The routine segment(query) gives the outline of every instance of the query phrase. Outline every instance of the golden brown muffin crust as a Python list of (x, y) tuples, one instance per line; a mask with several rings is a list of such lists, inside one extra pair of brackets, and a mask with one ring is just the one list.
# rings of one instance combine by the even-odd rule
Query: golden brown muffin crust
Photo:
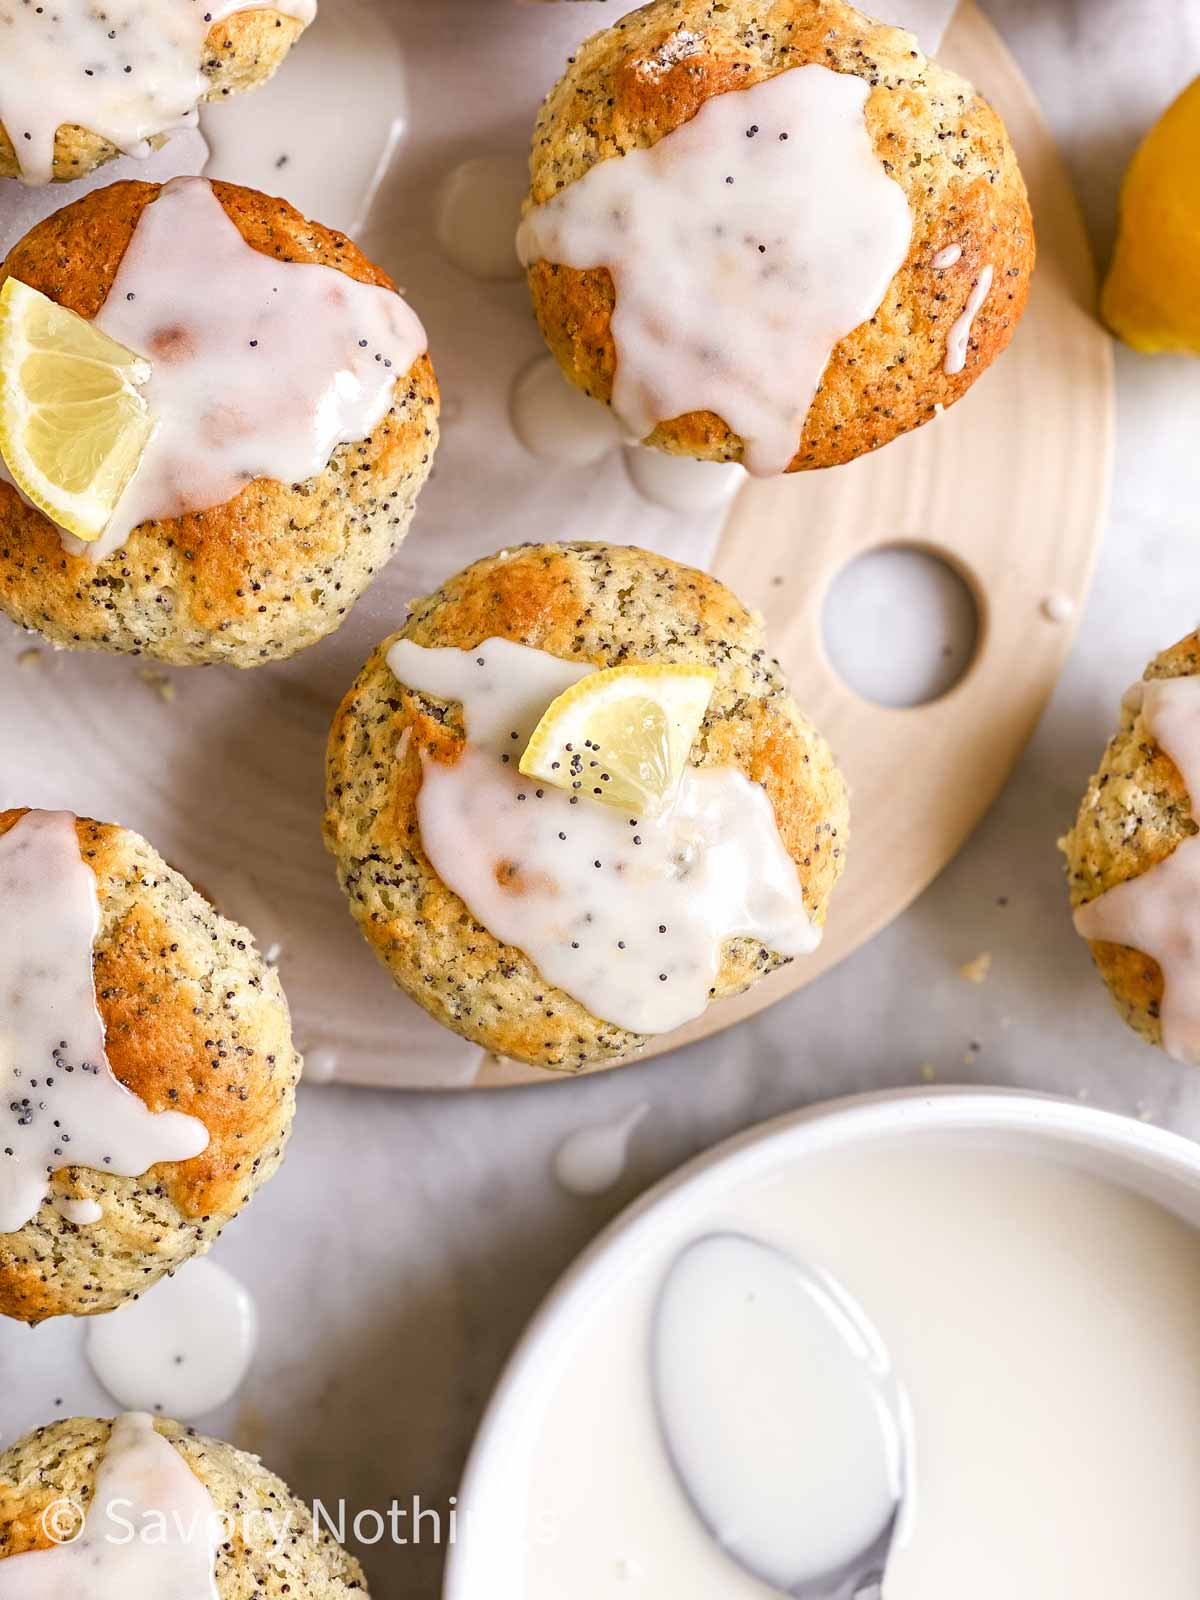
[[(1146, 729), (1139, 709), (1123, 704), (1121, 727), (1107, 747), (1099, 769), (1091, 780), (1074, 825), (1061, 844), (1067, 858), (1071, 904), (1074, 909), (1162, 862), (1185, 840), (1200, 831), (1195, 814), (1195, 804), (1176, 765)], [(1151, 956), (1124, 946), (1098, 941), (1089, 943), (1090, 951), (1125, 1021), (1150, 1043), (1162, 1044), (1161, 1009), (1164, 987), (1162, 970)], [(1194, 632), (1163, 652), (1145, 669), (1144, 680), (1200, 675), (1200, 635)]]
[[(712, 96), (752, 86), (793, 67), (815, 64), (862, 77), (872, 86), (865, 113), (875, 151), (907, 196), (914, 224), (909, 254), (874, 317), (835, 346), (788, 471), (842, 464), (933, 418), (937, 408), (958, 400), (1009, 341), (1025, 305), (1036, 251), (1026, 190), (1002, 121), (965, 81), (922, 56), (908, 33), (872, 21), (840, 0), (657, 0), (585, 41), (538, 114), (530, 160), (532, 204), (541, 203), (602, 160), (650, 146), (689, 119)], [(588, 394), (610, 404), (616, 360), (610, 324), (615, 298), (610, 273), (536, 261), (528, 272), (536, 317), (553, 354), (568, 377)], [(696, 412), (660, 424), (649, 441), (668, 451), (719, 460), (740, 460), (743, 442), (712, 412)], [(948, 333), (986, 265), (994, 267), (993, 287), (974, 321), (965, 370), (954, 376), (943, 371)], [(934, 270), (932, 257), (950, 242), (961, 245), (961, 258), (949, 269)]]
[[(423, 354), (396, 383), (392, 409), (368, 439), (340, 447), (321, 476), (301, 485), (256, 478), (227, 503), (192, 515), (141, 524), (118, 552), (97, 564), (66, 552), (54, 523), (24, 503), (11, 485), (0, 481), (0, 605), (18, 624), (44, 633), (56, 643), (142, 654), (186, 665), (220, 658), (242, 667), (292, 654), (334, 629), (403, 536), (437, 442), (437, 387), (429, 357)], [(0, 269), (0, 284), (12, 275), (90, 320), (102, 307), (143, 210), (158, 195), (160, 185), (122, 181), (84, 197), (39, 224), (15, 246)], [(215, 195), (248, 244), (266, 256), (333, 267), (360, 282), (394, 290), (393, 282), (343, 234), (307, 220), (287, 202), (230, 184), (213, 182)]]
[[(367, 1600), (365, 1579), (358, 1561), (336, 1542), (324, 1524), (314, 1524), (310, 1509), (254, 1457), (166, 1418), (155, 1418), (154, 1428), (179, 1454), (207, 1491), (226, 1535), (216, 1552), (215, 1573), (217, 1600)], [(46, 1515), (62, 1500), (85, 1511), (94, 1499), (96, 1478), (111, 1436), (112, 1422), (93, 1418), (65, 1418), (33, 1431), (0, 1452), (0, 1559), (51, 1548)]]
[[(303, 29), (303, 23), (271, 8), (236, 12), (209, 30), (201, 70), (206, 80), (205, 99), (217, 99), (255, 87), (269, 79)], [(70, 123), (59, 128), (54, 145), (54, 180), (69, 181), (83, 176), (121, 153), (118, 148), (92, 131)], [(0, 178), (18, 178), (19, 166), (9, 132), (0, 121)], [(160, 147), (168, 136), (160, 136), (149, 142)]]
[[(95, 874), (102, 921), (93, 952), (94, 980), (110, 1064), (116, 1077), (156, 1112), (173, 1110), (199, 1118), (209, 1131), (209, 1146), (188, 1162), (158, 1164), (141, 1177), (127, 1178), (76, 1166), (61, 1168), (37, 1217), (15, 1234), (0, 1235), (0, 1313), (26, 1320), (110, 1309), (204, 1248), (279, 1165), (291, 1122), (300, 1061), (291, 1040), (289, 1012), (276, 973), (262, 962), (247, 931), (222, 918), (135, 833), (83, 818), (75, 823), (82, 856)], [(74, 1227), (54, 1210), (54, 1198), (89, 1197), (103, 1204), (104, 1220), (85, 1228)], [(27, 813), (19, 809), (0, 812), (0, 837)]]
[[(810, 917), (821, 927), (843, 863), (849, 823), (845, 786), (824, 740), (801, 716), (765, 643), (761, 625), (716, 578), (636, 548), (575, 543), (528, 546), (477, 562), (413, 607), (403, 631), (381, 644), (342, 703), (331, 731), (327, 765), (326, 839), (361, 930), (398, 983), (443, 1023), (500, 1055), (564, 1070), (636, 1050), (645, 1039), (597, 1019), (579, 1002), (547, 983), (525, 953), (494, 938), (438, 878), (421, 847), (416, 808), (423, 751), (439, 761), (456, 761), (463, 742), (461, 711), (402, 688), (386, 666), (386, 652), (399, 636), (424, 646), (471, 649), (494, 636), (601, 667), (639, 660), (704, 664), (717, 670), (717, 684), (692, 756), (697, 765), (733, 765), (764, 786), (772, 804), (781, 838), (796, 864)], [(779, 956), (750, 939), (727, 944), (714, 996), (730, 996), (782, 963)]]

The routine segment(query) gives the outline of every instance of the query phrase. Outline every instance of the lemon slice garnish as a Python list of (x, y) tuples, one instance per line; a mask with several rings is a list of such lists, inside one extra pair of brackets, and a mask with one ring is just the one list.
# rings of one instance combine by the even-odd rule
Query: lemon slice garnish
[(628, 810), (635, 815), (654, 815), (674, 789), (688, 758), (712, 694), (716, 676), (713, 669), (681, 665), (634, 663), (588, 674), (554, 700), (539, 722), (520, 761), (520, 772), (591, 800)]
[(150, 364), (95, 328), (91, 323), (11, 276), (0, 291), (0, 453), (16, 485), (30, 502), (61, 527), (85, 541), (96, 540), (104, 530), (149, 441), (154, 425), (147, 404), (137, 387), (150, 377)]

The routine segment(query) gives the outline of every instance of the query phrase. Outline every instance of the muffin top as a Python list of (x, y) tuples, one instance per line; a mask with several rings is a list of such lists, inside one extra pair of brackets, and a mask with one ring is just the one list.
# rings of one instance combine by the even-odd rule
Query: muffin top
[[(223, 1442), (201, 1436), (171, 1420), (134, 1415), (112, 1421), (89, 1418), (62, 1419), (26, 1435), (0, 1454), (0, 1596), (14, 1599), (21, 1591), (9, 1582), (54, 1580), (55, 1569), (67, 1585), (85, 1561), (93, 1581), (112, 1585), (111, 1593), (135, 1593), (135, 1576), (123, 1571), (133, 1543), (128, 1530), (166, 1526), (166, 1539), (147, 1537), (144, 1554), (160, 1553), (165, 1569), (177, 1581), (183, 1569), (195, 1573), (197, 1594), (213, 1583), (218, 1600), (366, 1600), (366, 1582), (357, 1560), (334, 1541), (324, 1524), (315, 1524), (309, 1508), (255, 1458)], [(108, 1502), (112, 1503), (114, 1538), (105, 1543), (102, 1524)], [(217, 1535), (210, 1543), (203, 1534), (211, 1517)], [(6, 1582), (5, 1563), (10, 1557), (19, 1562)], [(154, 1485), (153, 1505), (145, 1501), (145, 1483)], [(138, 1482), (138, 1468), (150, 1469), (148, 1477)]]
[[(125, 1176), (103, 1166), (71, 1165), (67, 1146), (34, 1216), (0, 1238), (0, 1313), (33, 1323), (55, 1315), (109, 1311), (205, 1248), (279, 1165), (290, 1126), (300, 1062), (292, 1043), (288, 1009), (276, 972), (263, 962), (248, 931), (223, 918), (135, 832), (81, 818), (73, 823), (80, 858), (94, 877), (98, 917), (92, 949), (92, 974), (107, 1060), (115, 1077), (153, 1113), (173, 1113), (167, 1127), (188, 1127), (200, 1135), (183, 1147), (201, 1152), (187, 1159), (159, 1161), (140, 1176)], [(45, 822), (49, 813), (0, 812), (0, 842), (27, 817)], [(44, 1064), (42, 1071), (82, 1069), (68, 1040), (62, 1059)], [(9, 972), (15, 1009), (30, 992), (18, 968)], [(36, 1103), (35, 1064), (23, 1063), (23, 1075)], [(12, 942), (8, 961), (20, 961), (18, 942)]]
[[(89, 0), (66, 0), (25, 14), (22, 0), (0, 0), (0, 24), (17, 25), (16, 44), (0, 62), (0, 102), (8, 111), (11, 128), (0, 117), (0, 178), (24, 177), (29, 183), (80, 178), (147, 135), (156, 145), (200, 99), (216, 99), (262, 84), (273, 74), (313, 14), (313, 0), (280, 0), (279, 6), (236, 10), (226, 1), (211, 6), (207, 15), (230, 11), (204, 30), (204, 17), (186, 0), (148, 0), (128, 20), (119, 13), (99, 14)], [(108, 85), (119, 69), (121, 94), (112, 94)]]
[[(1098, 771), (1092, 777), (1073, 826), (1061, 844), (1067, 859), (1072, 907), (1091, 906), (1110, 891), (1143, 878), (1146, 873), (1176, 857), (1180, 847), (1200, 835), (1193, 796), (1177, 764), (1148, 729), (1143, 695), (1135, 688), (1123, 700), (1120, 728), (1108, 745)], [(1164, 971), (1151, 952), (1104, 939), (1089, 939), (1094, 960), (1126, 1021), (1149, 1043), (1163, 1045)], [(1193, 632), (1157, 656), (1146, 669), (1144, 682), (1200, 677), (1200, 636)], [(1193, 988), (1200, 990), (1200, 972), (1193, 972)]]
[[(539, 207), (601, 165), (653, 147), (731, 94), (730, 115), (741, 110), (735, 96), (799, 67), (818, 67), (863, 81), (865, 125), (879, 168), (900, 189), (912, 219), (908, 246), (873, 315), (836, 341), (806, 413), (807, 394), (799, 394), (791, 471), (843, 463), (910, 430), (959, 398), (1008, 341), (1025, 304), (1035, 252), (1025, 186), (1001, 120), (964, 80), (923, 57), (910, 34), (871, 21), (841, 0), (732, 0), (718, 7), (705, 0), (656, 0), (592, 37), (577, 51), (538, 115), (531, 156), (531, 206)], [(532, 253), (527, 270), (536, 314), (546, 340), (569, 378), (599, 400), (611, 404), (619, 366), (613, 319), (621, 303), (607, 266), (561, 265)], [(753, 455), (712, 404), (659, 420), (647, 442), (678, 453), (753, 463)], [(721, 352), (726, 366), (743, 366), (748, 387), (764, 372), (771, 339), (737, 345), (748, 298), (720, 311), (728, 348)], [(685, 298), (678, 282), (685, 265), (665, 257), (662, 246), (646, 257), (638, 289), (670, 303)], [(750, 146), (775, 161), (788, 127), (761, 126), (746, 115), (734, 130), (746, 148), (733, 151), (745, 165)], [(758, 271), (771, 272), (778, 207), (745, 242)], [(695, 231), (697, 219), (720, 223), (720, 198), (678, 197), (679, 225)], [(826, 196), (822, 211), (836, 224), (837, 196)], [(855, 260), (853, 226), (843, 256)]]
[[(717, 579), (636, 548), (577, 543), (524, 547), (479, 561), (412, 608), (407, 625), (377, 650), (342, 704), (334, 723), (328, 755), (326, 837), (362, 931), (401, 986), (442, 1022), (499, 1054), (563, 1070), (630, 1052), (644, 1042), (643, 1035), (603, 1020), (544, 976), (522, 949), (491, 934), (437, 875), (422, 844), (418, 810), (425, 760), (453, 766), (465, 745), (461, 705), (405, 688), (388, 666), (387, 653), (398, 638), (417, 646), (475, 651), (486, 640), (511, 641), (567, 662), (602, 668), (642, 661), (711, 667), (716, 684), (690, 760), (700, 770), (731, 769), (762, 788), (785, 852), (794, 864), (808, 918), (819, 929), (842, 866), (847, 835), (846, 790), (826, 744), (799, 713), (763, 637), (762, 624)], [(782, 956), (755, 938), (732, 938), (724, 945), (712, 995), (730, 995), (781, 963)]]
[[(406, 372), (396, 371), (390, 408), (367, 437), (340, 444), (319, 476), (296, 483), (256, 476), (224, 503), (139, 523), (116, 552), (96, 560), (97, 550), (66, 549), (61, 531), (0, 478), (0, 605), (18, 624), (43, 632), (57, 644), (150, 655), (181, 664), (221, 660), (246, 667), (292, 654), (334, 629), (405, 531), (417, 491), (427, 475), (436, 441), (437, 390), (428, 356), (421, 354)], [(39, 224), (14, 247), (0, 271), (0, 282), (12, 275), (89, 320), (101, 312), (146, 207), (176, 187), (124, 182), (87, 195)], [(247, 246), (271, 260), (322, 265), (362, 284), (392, 290), (391, 281), (343, 235), (306, 220), (286, 202), (231, 185), (187, 180), (212, 196)], [(279, 393), (279, 412), (284, 414), (291, 396)], [(160, 359), (169, 368), (172, 354), (166, 343)], [(238, 371), (230, 369), (230, 405)]]

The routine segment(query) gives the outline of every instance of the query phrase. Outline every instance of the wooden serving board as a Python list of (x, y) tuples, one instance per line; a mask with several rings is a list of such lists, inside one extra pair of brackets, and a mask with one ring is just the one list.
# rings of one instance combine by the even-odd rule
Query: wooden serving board
[[(389, 1087), (456, 1088), (561, 1079), (487, 1059), (398, 993), (353, 926), (319, 836), (324, 742), (337, 703), (378, 641), (403, 623), (407, 603), (471, 560), (523, 539), (584, 538), (633, 542), (715, 570), (764, 614), (803, 709), (830, 739), (852, 786), (852, 843), (822, 948), (654, 1047), (659, 1051), (718, 1032), (812, 981), (897, 916), (959, 848), (1010, 772), (1055, 682), (1074, 630), (1041, 616), (1041, 600), (1052, 593), (1082, 605), (1104, 517), (1113, 424), (1110, 344), (1091, 313), (1096, 284), (1081, 221), (1061, 163), (1028, 88), (995, 33), (967, 0), (939, 53), (988, 93), (1010, 125), (1032, 193), (1041, 251), (1029, 309), (1011, 347), (956, 409), (930, 426), (849, 467), (746, 488), (726, 522), (669, 513), (638, 496), (619, 453), (581, 469), (534, 460), (509, 426), (513, 379), (543, 351), (522, 281), (481, 282), (447, 263), (434, 228), (440, 184), (460, 161), (486, 155), (523, 163), (536, 104), (602, 8), (583, 5), (503, 6), (496, 0), (322, 0), (317, 24), (270, 86), (210, 114), (213, 139), (224, 116), (225, 174), (284, 191), (316, 215), (358, 212), (349, 168), (310, 167), (364, 94), (365, 61), (372, 63), (372, 102), (382, 108), (376, 154), (395, 148), (362, 231), (363, 247), (402, 284), (425, 323), (444, 398), (442, 442), (408, 539), (335, 635), (290, 661), (256, 671), (160, 669), (142, 661), (52, 650), (0, 620), (0, 805), (56, 806), (133, 826), (277, 956), (310, 1078)], [(981, 646), (970, 673), (945, 700), (910, 711), (887, 711), (859, 700), (833, 672), (822, 650), (821, 606), (830, 581), (858, 552), (901, 540), (942, 551), (970, 580), (983, 618)]]
[[(712, 569), (767, 618), (768, 634), (808, 718), (827, 736), (851, 785), (852, 826), (847, 870), (834, 896), (822, 946), (639, 1054), (639, 1060), (709, 1037), (799, 990), (851, 954), (901, 913), (951, 859), (995, 800), (1037, 723), (1073, 642), (1106, 519), (1114, 425), (1112, 343), (1095, 318), (1096, 278), (1084, 225), (1061, 160), (1031, 90), (996, 31), (969, 0), (952, 22), (938, 57), (975, 83), (1006, 119), (1030, 190), (1040, 252), (1029, 307), (1011, 346), (960, 404), (928, 426), (845, 468), (747, 485), (735, 503)], [(945, 698), (909, 709), (889, 709), (863, 701), (838, 677), (823, 648), (822, 611), (830, 584), (847, 563), (869, 550), (899, 544), (930, 550), (947, 561), (970, 585), (981, 619), (977, 653), (967, 673)], [(482, 1087), (545, 1081), (541, 1071), (488, 1058), (474, 1081)], [(1052, 595), (1074, 608), (1066, 621), (1050, 620), (1041, 604)]]

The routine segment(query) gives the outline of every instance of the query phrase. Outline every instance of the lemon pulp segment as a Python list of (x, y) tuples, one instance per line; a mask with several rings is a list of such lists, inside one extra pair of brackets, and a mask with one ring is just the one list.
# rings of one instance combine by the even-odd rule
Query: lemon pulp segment
[(62, 528), (89, 542), (100, 537), (141, 458), (155, 426), (140, 387), (150, 376), (150, 364), (104, 334), (85, 319), (12, 277), (0, 289), (0, 453), (14, 482), (29, 501)]
[(545, 712), (520, 760), (520, 772), (592, 800), (640, 814), (655, 815), (676, 786), (705, 715), (717, 676), (714, 669), (674, 664), (633, 663), (589, 674), (560, 695)]

